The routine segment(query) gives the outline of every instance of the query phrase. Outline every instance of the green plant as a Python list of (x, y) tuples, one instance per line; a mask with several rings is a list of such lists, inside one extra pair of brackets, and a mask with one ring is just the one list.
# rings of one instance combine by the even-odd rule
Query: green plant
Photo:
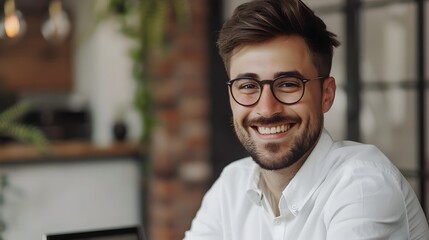
[(132, 71), (137, 84), (135, 95), (135, 105), (141, 116), (143, 132), (141, 142), (148, 143), (151, 131), (155, 123), (153, 116), (153, 106), (150, 82), (154, 80), (155, 76), (151, 71), (150, 65), (153, 58), (168, 51), (168, 47), (170, 43), (166, 29), (173, 23), (183, 29), (191, 25), (191, 12), (188, 0), (110, 0), (106, 10), (99, 15), (98, 19), (100, 21), (112, 15), (118, 18), (121, 24), (121, 31), (124, 35), (133, 40), (137, 43), (137, 47), (129, 51), (134, 65)]
[(19, 120), (21, 118), (29, 111), (30, 104), (26, 102), (20, 102), (6, 109), (0, 113), (0, 136), (7, 136), (19, 141), (31, 144), (35, 147), (41, 152), (45, 154), (49, 153), (49, 147), (48, 142), (46, 138), (42, 132), (36, 127), (29, 125), (20, 123)]

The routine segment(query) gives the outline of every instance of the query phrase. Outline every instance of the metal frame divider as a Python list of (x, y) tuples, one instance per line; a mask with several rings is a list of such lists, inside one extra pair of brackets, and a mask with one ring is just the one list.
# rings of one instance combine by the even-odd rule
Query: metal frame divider
[(425, 95), (426, 93), (425, 74), (425, 15), (424, 0), (416, 0), (417, 16), (417, 49), (416, 55), (417, 57), (417, 99), (417, 129), (416, 129), (418, 137), (418, 153), (419, 169), (418, 173), (420, 190), (420, 199), (423, 210), (426, 212), (426, 181), (427, 177), (426, 170), (426, 152), (425, 148), (426, 144), (426, 100)]

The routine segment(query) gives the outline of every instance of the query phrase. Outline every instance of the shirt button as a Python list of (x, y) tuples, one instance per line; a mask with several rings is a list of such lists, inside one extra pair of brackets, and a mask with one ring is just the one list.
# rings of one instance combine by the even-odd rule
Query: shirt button
[(275, 225), (279, 225), (281, 223), (280, 219), (274, 219), (274, 223)]
[(296, 205), (292, 205), (291, 208), (292, 213), (296, 214), (298, 210), (297, 206)]

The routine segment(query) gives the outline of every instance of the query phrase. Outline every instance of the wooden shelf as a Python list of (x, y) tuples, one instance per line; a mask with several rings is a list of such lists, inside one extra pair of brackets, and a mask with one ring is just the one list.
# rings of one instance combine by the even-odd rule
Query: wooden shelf
[(31, 146), (19, 144), (11, 144), (0, 146), (0, 163), (30, 162), (45, 161), (60, 161), (65, 160), (88, 159), (101, 159), (117, 157), (137, 157), (141, 151), (141, 146), (137, 144), (125, 142), (121, 143), (114, 143), (107, 147), (99, 147), (88, 141), (65, 141), (63, 142), (57, 142), (51, 144), (52, 153), (48, 155), (42, 154), (38, 150)]

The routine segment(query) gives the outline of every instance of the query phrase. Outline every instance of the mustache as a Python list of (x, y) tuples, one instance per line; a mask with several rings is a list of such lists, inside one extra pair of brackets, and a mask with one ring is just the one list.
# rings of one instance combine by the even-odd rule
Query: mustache
[(251, 119), (246, 119), (244, 122), (244, 127), (248, 127), (254, 125), (273, 125), (282, 123), (287, 122), (300, 122), (301, 120), (299, 117), (295, 116), (285, 116), (278, 115), (268, 118), (262, 117)]

